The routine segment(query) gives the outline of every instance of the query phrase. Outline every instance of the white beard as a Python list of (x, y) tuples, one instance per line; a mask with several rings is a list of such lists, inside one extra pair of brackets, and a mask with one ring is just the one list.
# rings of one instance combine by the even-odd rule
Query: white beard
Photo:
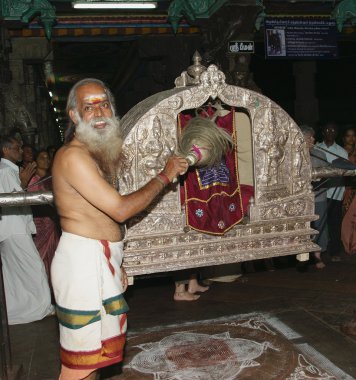
[[(99, 165), (100, 168), (107, 174), (112, 174), (116, 172), (122, 149), (123, 139), (122, 141), (120, 122), (116, 117), (109, 118), (103, 117), (94, 118), (87, 122), (83, 121), (78, 114), (76, 116), (80, 122), (76, 125), (75, 136), (80, 142), (86, 145), (87, 148)], [(106, 124), (105, 128), (101, 129), (97, 129), (93, 126), (98, 122), (105, 122)]]

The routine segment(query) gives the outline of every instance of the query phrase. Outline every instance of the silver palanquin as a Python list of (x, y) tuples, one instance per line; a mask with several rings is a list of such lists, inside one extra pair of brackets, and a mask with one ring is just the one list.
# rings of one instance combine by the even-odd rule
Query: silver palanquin
[[(120, 192), (124, 195), (140, 188), (162, 170), (168, 156), (176, 150), (178, 129), (177, 124), (178, 113), (188, 109), (197, 109), (212, 99), (219, 99), (222, 103), (244, 110), (250, 119), (252, 137), (254, 196), (250, 201), (249, 216), (222, 236), (210, 235), (197, 232), (187, 227), (184, 208), (181, 207), (179, 184), (175, 183), (146, 210), (128, 221), (125, 242), (125, 267), (129, 276), (133, 276), (191, 268), (295, 254), (302, 260), (308, 259), (308, 253), (319, 249), (312, 239), (317, 232), (310, 227), (310, 223), (318, 218), (314, 213), (314, 197), (311, 186), (312, 172), (308, 150), (301, 131), (288, 114), (269, 98), (253, 91), (227, 84), (223, 73), (214, 65), (204, 68), (198, 61), (177, 78), (173, 89), (156, 94), (137, 104), (123, 118), (125, 166), (119, 174)], [(3, 194), (0, 198), (0, 205), (38, 204), (52, 202), (51, 193), (33, 193), (23, 196), (21, 201), (16, 194)], [(316, 172), (313, 178), (323, 176)]]

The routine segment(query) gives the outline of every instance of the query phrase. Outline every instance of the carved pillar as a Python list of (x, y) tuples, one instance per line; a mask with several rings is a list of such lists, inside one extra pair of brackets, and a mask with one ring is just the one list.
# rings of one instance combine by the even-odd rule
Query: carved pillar
[(257, 15), (263, 10), (262, 6), (255, 1), (246, 0), (242, 1), (235, 0), (226, 4), (208, 19), (199, 20), (199, 24), (201, 28), (203, 37), (202, 45), (204, 50), (203, 55), (203, 60), (206, 65), (213, 63), (218, 65), (225, 74), (227, 83), (254, 90), (255, 91), (261, 91), (254, 82), (253, 75), (250, 71), (250, 63), (251, 55), (247, 53), (234, 53), (228, 52), (228, 42), (233, 41), (253, 41), (254, 37), (255, 23)]
[(295, 109), (295, 120), (300, 124), (304, 124), (315, 125), (319, 119), (319, 107), (318, 100), (315, 95), (315, 90), (316, 86), (315, 83), (316, 61), (298, 61), (293, 64), (293, 71), (295, 78), (295, 88), (296, 92)]
[(6, 111), (5, 130), (16, 128), (20, 130), (24, 142), (37, 146), (46, 146), (54, 143), (57, 136), (54, 131), (59, 129), (55, 124), (53, 114), (51, 118), (47, 117), (50, 104), (48, 95), (43, 78), (44, 61), (50, 57), (51, 45), (45, 37), (32, 37), (30, 38), (16, 38), (12, 39), (12, 50), (9, 56), (9, 64), (12, 74), (12, 80), (6, 89), (6, 97), (5, 105)]
[(5, 123), (5, 94), (2, 90), (3, 85), (9, 83), (11, 80), (11, 72), (9, 68), (9, 52), (11, 48), (10, 42), (6, 34), (6, 29), (2, 27), (0, 30), (0, 133)]

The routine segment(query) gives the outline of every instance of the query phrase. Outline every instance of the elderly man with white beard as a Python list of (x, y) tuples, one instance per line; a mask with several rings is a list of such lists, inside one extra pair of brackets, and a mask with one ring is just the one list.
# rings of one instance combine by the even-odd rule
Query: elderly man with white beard
[(127, 284), (127, 277), (122, 266), (123, 243), (119, 224), (147, 207), (162, 190), (179, 175), (185, 173), (189, 165), (183, 157), (172, 156), (168, 159), (164, 170), (139, 190), (127, 195), (120, 195), (115, 187), (116, 172), (120, 161), (122, 142), (119, 119), (115, 116), (113, 96), (109, 90), (101, 81), (89, 78), (81, 81), (74, 85), (68, 96), (67, 111), (72, 123), (72, 137), (56, 154), (52, 170), (54, 198), (61, 222), (62, 234), (52, 265), (52, 278), (60, 330), (61, 380), (94, 379), (98, 369), (122, 361), (123, 348), (125, 343), (127, 305), (123, 297)]

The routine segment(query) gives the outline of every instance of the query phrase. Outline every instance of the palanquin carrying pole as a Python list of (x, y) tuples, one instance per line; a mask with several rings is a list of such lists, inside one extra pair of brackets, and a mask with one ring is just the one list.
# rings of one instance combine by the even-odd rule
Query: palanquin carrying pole
[[(32, 192), (20, 191), (21, 192), (4, 193), (0, 193), (0, 207), (20, 206), (37, 205), (49, 204), (53, 204), (54, 199), (52, 191), (41, 192), (41, 191), (36, 192)], [(356, 176), (356, 170), (351, 170), (336, 168), (331, 166), (327, 167), (312, 168), (312, 179), (317, 180), (323, 178), (335, 177), (342, 176)]]
[(0, 194), (0, 207), (18, 206), (33, 205), (53, 204), (53, 193), (50, 191), (44, 192), (40, 191), (36, 192), (31, 192), (21, 191), (19, 192), (4, 193)]

